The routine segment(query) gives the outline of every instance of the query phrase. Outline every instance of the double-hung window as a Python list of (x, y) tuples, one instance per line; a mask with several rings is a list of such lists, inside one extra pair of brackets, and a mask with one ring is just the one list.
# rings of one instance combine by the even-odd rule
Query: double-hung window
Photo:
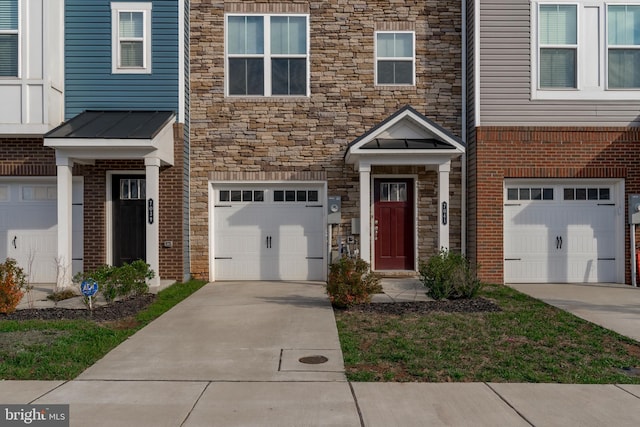
[(146, 74), (151, 73), (151, 16), (152, 2), (130, 3), (121, 2), (111, 3), (112, 15), (112, 73), (141, 73)]
[(577, 88), (577, 45), (578, 41), (577, 32), (577, 5), (541, 4), (539, 11), (539, 82), (540, 88)]
[(567, 100), (637, 100), (640, 96), (640, 14), (640, 0), (552, 0), (532, 0), (531, 53), (532, 99)]
[(227, 15), (226, 28), (226, 45), (227, 65), (226, 69), (227, 87), (227, 94), (231, 96), (308, 96), (309, 88), (308, 15)]
[(415, 67), (414, 32), (393, 32), (381, 31), (376, 33), (376, 45), (375, 49), (376, 53), (376, 85), (414, 85)]
[(0, 2), (0, 77), (18, 77), (19, 61), (19, 0), (4, 0)]
[(608, 33), (607, 37), (608, 85), (609, 89), (640, 89), (640, 5), (632, 5), (628, 4), (622, 5), (616, 4), (607, 6), (607, 23)]

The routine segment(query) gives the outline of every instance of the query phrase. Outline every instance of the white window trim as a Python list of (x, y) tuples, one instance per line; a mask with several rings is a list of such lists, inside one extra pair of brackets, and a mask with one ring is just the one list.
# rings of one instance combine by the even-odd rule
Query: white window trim
[[(112, 74), (151, 74), (152, 70), (152, 55), (151, 48), (152, 44), (151, 35), (151, 18), (152, 2), (133, 2), (129, 3), (121, 2), (111, 2), (111, 8), (112, 14), (111, 18), (112, 38)], [(143, 67), (136, 68), (132, 67), (120, 67), (120, 60), (119, 12), (141, 12), (143, 15)]]
[[(415, 31), (375, 31), (374, 36), (374, 82), (375, 86), (389, 86), (410, 87), (416, 85), (416, 42)], [(413, 53), (411, 58), (412, 68), (412, 82), (406, 84), (378, 83), (378, 61), (382, 61), (386, 60), (393, 61), (408, 61), (408, 57), (378, 57), (377, 46), (378, 34), (412, 34), (412, 41)]]
[(18, 38), (17, 49), (17, 76), (0, 76), (0, 80), (17, 79), (21, 78), (22, 50), (22, 19), (23, 15), (22, 11), (23, 1), (21, 0), (17, 0), (18, 18), (18, 26), (16, 30), (0, 30), (0, 34), (17, 34)]
[[(530, 9), (531, 22), (530, 27), (531, 38), (530, 49), (531, 67), (530, 71), (531, 79), (531, 100), (590, 100), (601, 101), (640, 100), (640, 89), (611, 89), (607, 87), (608, 77), (607, 73), (608, 51), (607, 28), (607, 6), (620, 4), (635, 5), (640, 5), (640, 0), (618, 0), (614, 2), (608, 2), (604, 0), (586, 0), (582, 1), (572, 0), (538, 1), (531, 0)], [(577, 29), (578, 35), (576, 88), (539, 89), (539, 54), (540, 44), (538, 34), (538, 17), (540, 5), (556, 5), (558, 4), (577, 5)], [(599, 83), (598, 87), (590, 88), (584, 88), (584, 77), (586, 61), (593, 53), (588, 51), (584, 45), (583, 24), (583, 10), (584, 6), (599, 7), (598, 26), (601, 30), (598, 36), (598, 66)]]
[[(309, 14), (291, 13), (268, 14), (242, 13), (225, 13), (224, 28), (225, 71), (225, 96), (232, 98), (308, 98), (310, 95), (310, 23)], [(227, 49), (228, 27), (228, 18), (234, 16), (260, 16), (264, 18), (264, 50), (262, 54), (229, 54)], [(306, 20), (306, 55), (298, 54), (271, 54), (271, 44), (270, 46), (271, 35), (270, 31), (271, 25), (271, 17), (279, 17), (304, 17)], [(229, 94), (229, 58), (262, 58), (264, 61), (264, 95), (243, 95)], [(271, 66), (271, 58), (306, 58), (306, 94), (288, 95), (272, 95)]]

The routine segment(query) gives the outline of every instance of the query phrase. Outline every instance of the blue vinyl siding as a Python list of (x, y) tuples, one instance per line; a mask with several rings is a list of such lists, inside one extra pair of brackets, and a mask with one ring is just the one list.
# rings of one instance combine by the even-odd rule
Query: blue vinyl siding
[[(69, 119), (88, 109), (121, 110), (125, 109), (138, 110), (167, 110), (178, 111), (178, 0), (153, 0), (151, 13), (152, 41), (152, 74), (112, 74), (111, 25), (111, 2), (106, 0), (65, 0), (65, 118)], [(117, 0), (122, 3), (128, 0)]]

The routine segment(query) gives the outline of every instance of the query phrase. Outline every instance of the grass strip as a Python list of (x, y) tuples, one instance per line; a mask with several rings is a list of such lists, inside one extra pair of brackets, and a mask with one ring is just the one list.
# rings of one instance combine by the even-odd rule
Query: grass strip
[(134, 320), (98, 324), (88, 320), (41, 321), (37, 320), (23, 321), (0, 321), (0, 379), (29, 380), (68, 380), (74, 378), (101, 358), (112, 349), (143, 327), (204, 286), (206, 282), (193, 280), (185, 283), (175, 284), (159, 292), (155, 300), (144, 310), (138, 313)]
[(628, 375), (628, 368), (640, 367), (640, 343), (591, 323), (504, 286), (486, 286), (479, 295), (497, 303), (504, 311), (495, 313), (430, 313), (426, 315), (365, 313), (354, 310), (335, 311), (348, 379), (352, 381), (496, 382), (581, 383), (640, 383), (640, 377)]

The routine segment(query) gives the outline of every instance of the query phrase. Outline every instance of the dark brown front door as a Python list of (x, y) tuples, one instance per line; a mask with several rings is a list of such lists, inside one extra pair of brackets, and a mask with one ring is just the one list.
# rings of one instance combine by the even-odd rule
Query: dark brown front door
[(145, 216), (146, 188), (144, 175), (114, 175), (112, 183), (113, 219), (113, 265), (120, 266), (124, 263), (130, 263), (138, 259), (145, 260), (146, 256), (146, 229)]
[(413, 179), (374, 179), (374, 212), (375, 270), (414, 270), (414, 230), (413, 207)]

